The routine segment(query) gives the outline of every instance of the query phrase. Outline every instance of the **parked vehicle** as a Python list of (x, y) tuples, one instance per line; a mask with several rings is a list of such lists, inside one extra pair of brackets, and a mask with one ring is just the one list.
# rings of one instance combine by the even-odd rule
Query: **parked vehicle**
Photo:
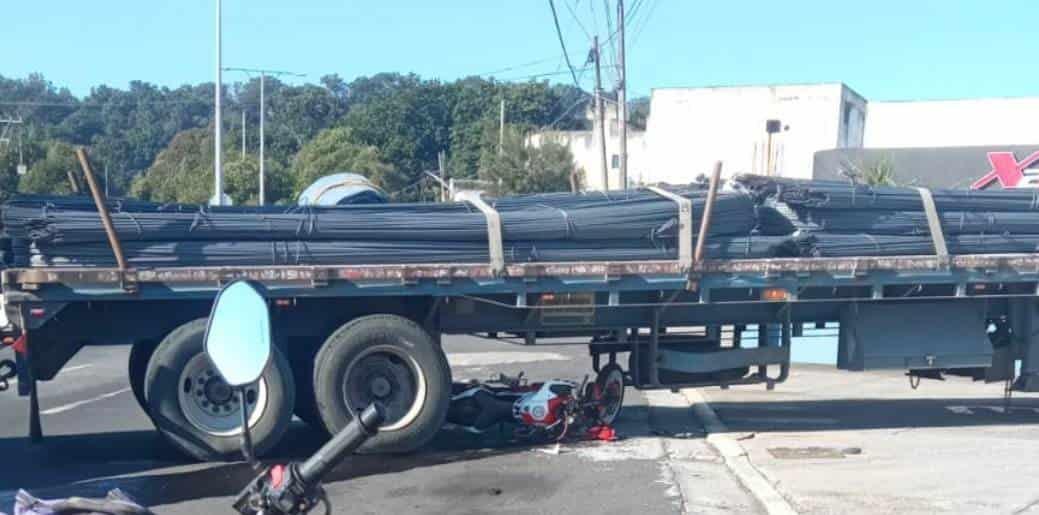
[[(385, 407), (385, 422), (364, 447), (371, 451), (407, 452), (425, 445), (445, 423), (452, 395), (451, 371), (440, 343), (443, 334), (512, 334), (528, 346), (554, 336), (587, 336), (593, 371), (620, 370), (627, 384), (640, 389), (749, 385), (772, 387), (788, 379), (792, 338), (808, 327), (839, 322), (839, 369), (906, 368), (914, 378), (961, 374), (988, 381), (1011, 381), (1018, 361), (1022, 362), (1014, 389), (1039, 392), (1039, 308), (1039, 253), (706, 260), (691, 247), (706, 240), (710, 216), (697, 235), (688, 222), (681, 224), (678, 260), (541, 263), (456, 263), (429, 265), (8, 269), (1, 272), (3, 291), (0, 304), (11, 322), (0, 337), (16, 349), (19, 393), (30, 397), (31, 436), (42, 438), (35, 388), (37, 381), (57, 380), (65, 363), (84, 345), (131, 344), (127, 373), (137, 400), (171, 444), (201, 461), (237, 457), (240, 418), (245, 405), (255, 451), (261, 455), (279, 442), (293, 415), (336, 435), (376, 400)], [(265, 372), (238, 400), (204, 353), (205, 333), (213, 300), (220, 288), (236, 278), (262, 283), (270, 309), (274, 343)]]

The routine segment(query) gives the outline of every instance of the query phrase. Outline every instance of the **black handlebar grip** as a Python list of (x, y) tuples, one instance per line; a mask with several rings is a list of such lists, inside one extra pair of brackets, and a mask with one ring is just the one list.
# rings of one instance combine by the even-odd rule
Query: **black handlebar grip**
[(374, 402), (309, 458), (299, 466), (299, 477), (307, 485), (312, 485), (319, 481), (344, 458), (355, 450), (369, 438), (377, 433), (379, 427), (386, 418), (385, 408), (378, 402)]

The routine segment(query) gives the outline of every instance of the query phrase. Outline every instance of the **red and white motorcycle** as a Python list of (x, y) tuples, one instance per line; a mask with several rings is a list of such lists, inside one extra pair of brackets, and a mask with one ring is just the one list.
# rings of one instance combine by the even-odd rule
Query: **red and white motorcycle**
[(618, 365), (608, 365), (599, 372), (594, 382), (589, 383), (587, 377), (580, 383), (557, 379), (529, 384), (521, 374), (515, 378), (503, 375), (486, 382), (455, 383), (447, 420), (449, 425), (474, 433), (483, 433), (490, 429), (514, 424), (513, 435), (516, 439), (530, 441), (561, 441), (576, 430), (592, 430), (592, 436), (607, 439), (613, 435), (611, 426), (618, 416), (623, 405), (625, 377)]

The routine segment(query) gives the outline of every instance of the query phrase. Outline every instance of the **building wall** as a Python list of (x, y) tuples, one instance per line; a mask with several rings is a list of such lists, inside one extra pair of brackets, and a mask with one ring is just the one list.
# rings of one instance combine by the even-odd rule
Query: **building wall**
[[(587, 190), (603, 190), (601, 167), (602, 160), (596, 132), (590, 131), (548, 131), (531, 135), (528, 142), (536, 146), (548, 140), (555, 141), (568, 147), (573, 155), (576, 164), (582, 177), (582, 187)], [(644, 131), (628, 130), (628, 181), (630, 185), (641, 184), (641, 179), (647, 172), (647, 151)], [(606, 132), (606, 154), (608, 173), (609, 189), (620, 189), (619, 166), (620, 140), (618, 127), (615, 120), (608, 120), (609, 126)]]
[[(1039, 119), (1039, 97), (942, 101), (871, 102), (841, 83), (823, 84), (654, 89), (652, 95), (646, 132), (629, 132), (629, 180), (631, 184), (669, 183), (682, 185), (710, 172), (715, 161), (722, 160), (724, 175), (769, 172), (766, 120), (779, 119), (782, 130), (773, 136), (771, 171), (780, 176), (799, 178), (835, 178), (840, 167), (856, 161), (860, 167), (882, 158), (893, 163), (900, 182), (940, 186), (957, 186), (987, 171), (987, 152), (1006, 148), (1020, 153), (1039, 146), (1039, 135), (1033, 129), (1033, 120)], [(585, 189), (602, 189), (597, 141), (594, 131), (550, 132), (532, 137), (533, 143), (550, 136), (568, 145), (583, 173)], [(607, 136), (610, 188), (618, 187), (618, 172), (612, 157), (620, 153), (616, 121), (609, 118)]]
[[(1022, 162), (1039, 151), (1039, 145), (1014, 145), (902, 148), (867, 148), (826, 150), (816, 153), (814, 178), (828, 180), (848, 180), (848, 171), (865, 170), (882, 162), (891, 167), (896, 184), (936, 188), (966, 188), (993, 169), (988, 157), (990, 152), (1013, 153), (1015, 161)], [(1022, 170), (1028, 174), (1039, 174), (1038, 163), (1032, 163), (1031, 169)]]
[(722, 160), (724, 176), (742, 173), (766, 173), (769, 153), (766, 120), (780, 119), (782, 130), (773, 136), (772, 150), (773, 162), (772, 171), (780, 176), (808, 178), (812, 175), (814, 155), (818, 150), (861, 145), (866, 101), (841, 83), (828, 84), (703, 88), (655, 89), (652, 94), (645, 145), (650, 149), (649, 167), (643, 177), (644, 182), (688, 183), (699, 175), (709, 173), (715, 161)]
[(869, 102), (866, 127), (865, 147), (876, 148), (948, 147), (1003, 145), (1031, 145), (1039, 143), (1039, 136), (1036, 132), (1035, 122), (1039, 117), (1039, 98), (992, 98), (943, 101)]

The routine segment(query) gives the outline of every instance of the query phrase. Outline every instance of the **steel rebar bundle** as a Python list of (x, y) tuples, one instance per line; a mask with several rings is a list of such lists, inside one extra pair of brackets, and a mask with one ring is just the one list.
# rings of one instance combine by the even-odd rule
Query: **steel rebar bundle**
[[(488, 260), (486, 215), (466, 203), (353, 205), (328, 208), (226, 208), (113, 200), (108, 202), (114, 226), (130, 262), (138, 266), (188, 266), (244, 264), (364, 264), (484, 262)], [(501, 198), (492, 202), (501, 215), (507, 258), (511, 262), (546, 261), (667, 259), (674, 251), (678, 220), (676, 202), (645, 190), (584, 194), (546, 194)], [(13, 262), (19, 266), (109, 266), (111, 254), (96, 210), (88, 199), (72, 197), (17, 197), (0, 208), (0, 224), (12, 243)], [(714, 247), (719, 256), (775, 256), (780, 242), (753, 236), (757, 222), (753, 198), (741, 192), (719, 196), (715, 206), (716, 217), (709, 234), (711, 238), (728, 236)], [(695, 224), (699, 223), (706, 197), (704, 192), (696, 188), (676, 191), (692, 201)]]

